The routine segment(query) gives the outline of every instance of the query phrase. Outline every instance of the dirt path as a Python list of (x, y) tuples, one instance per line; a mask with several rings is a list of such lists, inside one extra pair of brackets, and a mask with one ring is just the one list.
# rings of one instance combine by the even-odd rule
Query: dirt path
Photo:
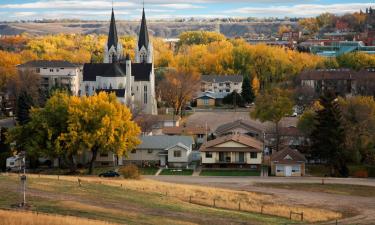
[[(255, 182), (262, 182), (266, 181), (271, 182), (280, 182), (281, 179), (257, 178), (248, 178), (198, 177), (159, 176), (158, 178), (150, 177), (149, 178), (161, 181), (176, 183), (191, 184), (205, 186), (226, 188), (230, 189), (256, 192), (273, 195), (275, 201), (283, 204), (287, 203), (289, 204), (304, 205), (312, 207), (324, 208), (342, 212), (350, 217), (339, 221), (339, 224), (375, 224), (375, 197), (364, 197), (314, 192), (293, 190), (264, 187), (259, 187), (254, 185)], [(346, 184), (375, 186), (375, 180), (367, 179), (336, 179), (326, 179), (326, 182)], [(296, 183), (314, 183), (319, 182), (319, 179), (311, 178), (300, 179), (283, 179), (283, 182)]]

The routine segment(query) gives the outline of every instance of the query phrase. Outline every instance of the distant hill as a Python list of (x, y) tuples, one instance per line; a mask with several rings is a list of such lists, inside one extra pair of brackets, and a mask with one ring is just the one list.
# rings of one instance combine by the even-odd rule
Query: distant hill
[[(181, 32), (188, 31), (204, 30), (207, 31), (219, 31), (228, 37), (232, 37), (243, 36), (247, 34), (261, 34), (270, 35), (277, 32), (280, 24), (288, 24), (295, 26), (296, 24), (292, 22), (238, 22), (226, 23), (196, 22), (149, 22), (149, 30), (152, 35), (165, 38), (170, 38), (177, 37)], [(14, 35), (26, 32), (33, 35), (41, 35), (62, 33), (99, 34), (106, 34), (108, 31), (108, 22), (66, 22), (44, 23), (15, 23), (0, 23), (0, 35)], [(139, 29), (139, 22), (119, 21), (117, 24), (118, 31), (120, 35), (136, 35)]]

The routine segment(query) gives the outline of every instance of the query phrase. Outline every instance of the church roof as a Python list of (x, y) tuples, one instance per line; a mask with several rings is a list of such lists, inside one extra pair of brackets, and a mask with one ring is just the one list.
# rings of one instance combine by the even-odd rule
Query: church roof
[(116, 25), (114, 13), (114, 11), (112, 7), (112, 12), (110, 26), (109, 32), (107, 45), (108, 49), (109, 50), (113, 45), (116, 49), (118, 44), (118, 39)]
[(145, 14), (144, 7), (143, 9), (142, 18), (140, 31), (139, 35), (138, 44), (138, 48), (141, 49), (143, 45), (146, 49), (148, 49), (149, 40), (149, 36), (147, 26)]
[[(126, 63), (85, 63), (83, 69), (83, 81), (96, 81), (96, 76), (107, 77), (126, 77)], [(152, 63), (131, 63), (131, 71), (132, 69), (131, 75), (134, 76), (134, 81), (149, 81), (150, 75), (152, 71)]]

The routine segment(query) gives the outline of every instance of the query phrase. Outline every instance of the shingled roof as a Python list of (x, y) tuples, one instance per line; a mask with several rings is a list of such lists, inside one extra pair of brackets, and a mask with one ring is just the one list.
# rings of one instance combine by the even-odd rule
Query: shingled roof
[(219, 135), (224, 134), (233, 129), (241, 127), (250, 131), (254, 131), (259, 134), (263, 134), (262, 133), (264, 129), (263, 126), (258, 126), (257, 128), (254, 124), (247, 120), (243, 120), (241, 119), (228, 123), (224, 124), (218, 127), (215, 131), (215, 133)]
[(77, 65), (65, 60), (32, 60), (34, 61), (29, 61), (23, 64), (17, 65), (22, 68), (25, 67), (39, 67), (44, 68), (42, 67), (51, 68), (57, 68), (55, 67), (62, 68), (74, 68), (79, 66)]
[[(200, 147), (200, 151), (204, 152), (215, 151), (243, 151), (262, 152), (263, 146), (262, 142), (261, 142), (254, 138), (250, 137), (246, 135), (238, 134), (234, 134), (236, 135), (229, 135), (217, 138), (213, 140), (209, 141), (205, 143)], [(215, 146), (231, 141), (236, 142), (244, 145), (248, 147), (225, 148), (227, 147), (217, 147)]]
[[(119, 77), (126, 76), (126, 63), (85, 63), (83, 69), (83, 81), (95, 81), (97, 76), (108, 77)], [(152, 63), (132, 63), (131, 66), (132, 71), (132, 75), (135, 81), (149, 81), (152, 70)]]
[(181, 126), (183, 127), (167, 127), (163, 128), (163, 133), (169, 135), (182, 135), (180, 134), (186, 135), (190, 135), (205, 134), (210, 132), (210, 128), (209, 127), (205, 128), (207, 127), (198, 126), (200, 127), (190, 126), (186, 126), (188, 127)]
[(158, 135), (154, 136), (140, 136), (141, 144), (137, 146), (137, 149), (161, 149), (165, 150), (170, 147), (177, 145), (179, 143), (181, 143), (186, 146), (189, 147), (194, 144), (194, 141), (192, 137), (188, 136), (173, 136), (161, 135)]
[(298, 163), (302, 163), (306, 161), (306, 160), (305, 156), (301, 154), (298, 150), (292, 149), (288, 147), (285, 147), (284, 149), (275, 153), (271, 155), (271, 161), (279, 164)]
[(243, 76), (241, 75), (202, 75), (201, 77), (201, 81), (204, 82), (215, 83), (232, 82), (242, 82), (243, 78)]

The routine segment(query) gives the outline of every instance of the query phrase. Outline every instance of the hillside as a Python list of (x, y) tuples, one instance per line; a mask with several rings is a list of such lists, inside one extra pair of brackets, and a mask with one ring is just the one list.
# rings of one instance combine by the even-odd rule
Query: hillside
[[(218, 31), (220, 28), (220, 32), (228, 37), (244, 36), (246, 34), (261, 34), (269, 35), (278, 31), (279, 25), (287, 23), (294, 26), (294, 23), (284, 22), (247, 22), (225, 23), (193, 22), (149, 22), (148, 24), (150, 33), (155, 36), (166, 38), (170, 38), (177, 37), (181, 32), (188, 31), (204, 30), (207, 31)], [(24, 32), (34, 35), (39, 35), (63, 33), (98, 34), (107, 34), (108, 30), (108, 22), (72, 22), (40, 23), (33, 23), (0, 23), (0, 35), (13, 35), (20, 34)], [(138, 22), (122, 21), (118, 21), (117, 24), (118, 31), (120, 35), (134, 35), (138, 32), (140, 23)]]

